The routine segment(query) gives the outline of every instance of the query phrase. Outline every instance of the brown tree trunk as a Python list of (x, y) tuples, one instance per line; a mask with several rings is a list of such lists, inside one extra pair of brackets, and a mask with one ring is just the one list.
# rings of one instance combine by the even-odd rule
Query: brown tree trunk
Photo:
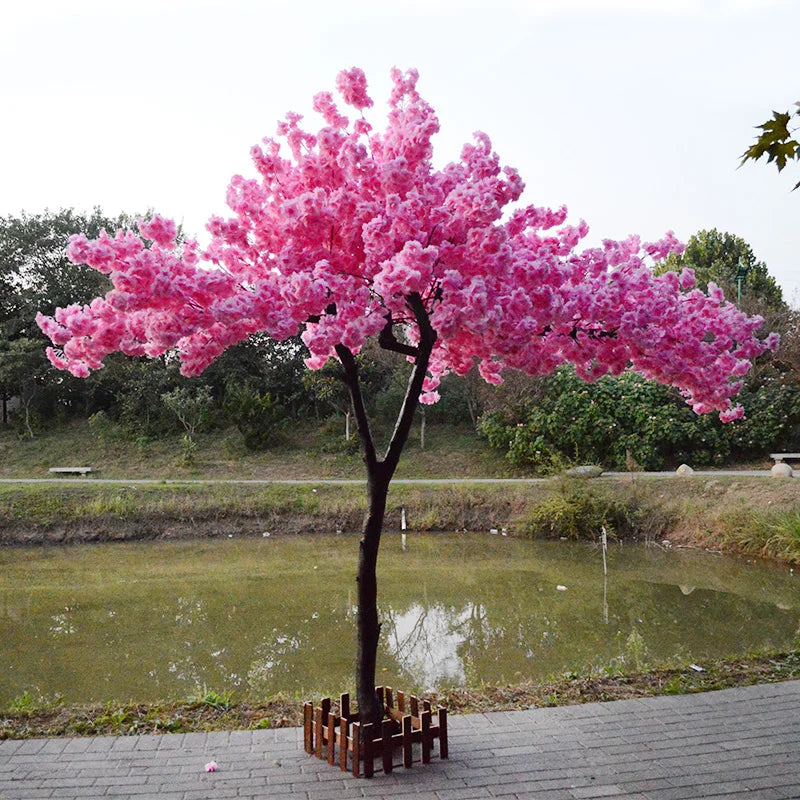
[(358, 591), (356, 685), (359, 713), (362, 720), (378, 724), (383, 716), (383, 709), (379, 707), (375, 692), (376, 659), (381, 627), (378, 617), (376, 568), (390, 479), (384, 475), (380, 465), (376, 465), (375, 475), (370, 475), (368, 482), (368, 511), (364, 520), (360, 545), (357, 579)]
[(358, 587), (356, 691), (360, 721), (380, 725), (383, 713), (375, 694), (375, 674), (380, 631), (377, 600), (377, 560), (386, 507), (389, 485), (410, 432), (430, 357), (436, 338), (420, 295), (415, 294), (408, 297), (408, 306), (415, 316), (420, 332), (420, 343), (414, 347), (397, 342), (391, 332), (391, 317), (387, 323), (387, 335), (382, 336), (381, 347), (415, 357), (414, 366), (390, 442), (383, 459), (378, 458), (372, 437), (361, 391), (357, 363), (351, 351), (343, 345), (336, 345), (335, 349), (344, 370), (343, 378), (351, 394), (353, 409), (368, 475), (368, 510), (363, 524), (357, 578)]

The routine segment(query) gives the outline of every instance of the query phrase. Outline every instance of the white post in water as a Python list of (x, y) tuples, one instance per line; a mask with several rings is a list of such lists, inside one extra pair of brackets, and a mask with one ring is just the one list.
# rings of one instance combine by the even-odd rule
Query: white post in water
[(601, 528), (602, 533), (601, 534), (602, 551), (604, 571), (604, 575), (607, 575), (607, 563), (606, 559), (607, 549), (607, 534), (606, 530), (603, 525)]
[(609, 612), (607, 598), (607, 562), (606, 558), (607, 548), (607, 533), (605, 527), (601, 526), (601, 538), (604, 573), (604, 595), (603, 599), (604, 613), (604, 621), (608, 626), (609, 620)]
[(403, 551), (405, 551), (407, 546), (406, 531), (407, 524), (406, 523), (406, 513), (404, 507), (401, 507), (401, 546)]

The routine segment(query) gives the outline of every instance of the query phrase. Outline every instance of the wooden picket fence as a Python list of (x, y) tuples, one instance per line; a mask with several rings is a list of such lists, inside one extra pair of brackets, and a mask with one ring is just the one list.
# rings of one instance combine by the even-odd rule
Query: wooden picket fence
[(350, 694), (341, 694), (338, 709), (333, 708), (330, 698), (324, 698), (317, 707), (309, 702), (304, 703), (304, 743), (306, 752), (340, 767), (341, 771), (347, 771), (349, 766), (354, 776), (372, 777), (375, 770), (375, 760), (380, 757), (383, 773), (391, 773), (395, 766), (394, 755), (396, 750), (402, 754), (402, 767), (411, 768), (416, 750), (421, 755), (417, 760), (429, 764), (434, 741), (438, 740), (439, 758), (448, 759), (447, 728), (447, 710), (439, 706), (434, 713), (429, 702), (397, 690), (395, 695), (390, 687), (376, 687), (376, 693), (385, 715), (380, 727), (371, 723), (361, 724), (358, 714), (350, 714)]

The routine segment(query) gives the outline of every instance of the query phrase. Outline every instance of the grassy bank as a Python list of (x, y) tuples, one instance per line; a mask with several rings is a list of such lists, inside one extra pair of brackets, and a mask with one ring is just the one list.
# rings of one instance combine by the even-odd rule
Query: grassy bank
[[(700, 672), (689, 666), (665, 666), (637, 672), (578, 676), (565, 676), (538, 684), (530, 682), (512, 685), (487, 685), (450, 689), (439, 694), (426, 692), (423, 696), (455, 713), (495, 711), (566, 705), (642, 697), (691, 693), (800, 678), (800, 650), (762, 654), (731, 660), (702, 663)], [(288, 727), (302, 725), (302, 701), (309, 698), (278, 696), (260, 703), (240, 703), (232, 696), (205, 689), (196, 697), (180, 702), (141, 704), (105, 704), (70, 706), (57, 701), (42, 701), (23, 695), (0, 713), (0, 738), (113, 735)]]
[[(235, 536), (260, 536), (265, 532), (281, 534), (352, 532), (359, 529), (365, 506), (365, 488), (360, 485), (286, 485), (206, 484), (108, 485), (103, 484), (0, 484), (0, 544), (68, 543), (86, 541), (158, 539)], [(541, 494), (539, 487), (465, 484), (456, 486), (397, 485), (392, 491), (387, 516), (387, 529), (400, 529), (401, 508), (405, 509), (410, 530), (474, 530), (523, 520), (528, 504)]]
[[(0, 478), (46, 478), (50, 467), (91, 466), (98, 478), (132, 478), (179, 479), (183, 478), (262, 479), (346, 478), (360, 477), (365, 472), (354, 438), (349, 443), (344, 440), (344, 425), (320, 425), (317, 421), (297, 422), (285, 428), (278, 442), (268, 450), (262, 452), (248, 451), (236, 429), (196, 434), (197, 447), (193, 464), (183, 464), (180, 434), (155, 438), (122, 436), (121, 431), (95, 431), (83, 420), (43, 432), (34, 439), (20, 438), (12, 431), (0, 429)], [(504, 459), (476, 434), (471, 426), (427, 425), (424, 451), (421, 446), (419, 427), (414, 427), (399, 468), (398, 477), (504, 477), (513, 473)]]
[[(535, 484), (509, 484), (395, 485), (390, 492), (386, 528), (399, 530), (402, 508), (411, 531), (436, 531), (506, 529), (511, 534), (550, 538), (596, 538), (604, 526), (611, 536), (709, 548), (800, 564), (800, 482), (750, 477), (636, 478), (577, 481), (555, 479)], [(210, 537), (349, 532), (358, 531), (364, 511), (365, 491), (361, 485), (136, 484), (0, 484), (0, 544), (10, 545)]]

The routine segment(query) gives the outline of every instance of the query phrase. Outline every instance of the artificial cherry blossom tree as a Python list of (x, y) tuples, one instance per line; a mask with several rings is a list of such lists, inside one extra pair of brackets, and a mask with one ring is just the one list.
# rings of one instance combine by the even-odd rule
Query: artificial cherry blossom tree
[[(439, 169), (433, 167), (431, 139), (440, 127), (434, 111), (417, 93), (417, 71), (393, 71), (387, 128), (377, 133), (362, 113), (372, 105), (363, 71), (354, 68), (338, 75), (337, 88), (356, 119), (344, 117), (330, 93), (316, 94), (313, 105), (325, 123), (315, 135), (301, 128), (301, 115), (290, 113), (278, 128), (279, 141), (268, 138), (250, 151), (259, 178), (233, 177), (226, 197), (234, 216), (209, 220), (210, 243), (204, 252), (194, 240), (177, 245), (175, 223), (159, 217), (139, 222), (139, 231), (70, 239), (68, 257), (110, 276), (114, 289), (86, 306), (73, 304), (37, 321), (56, 347), (47, 350), (53, 365), (84, 377), (111, 352), (154, 357), (173, 349), (179, 354), (185, 376), (198, 375), (227, 348), (260, 331), (282, 341), (302, 331), (311, 370), (337, 359), (352, 399), (368, 480), (368, 509), (363, 526), (358, 572), (357, 696), (362, 719), (380, 719), (374, 689), (379, 632), (376, 565), (389, 487), (419, 403), (436, 402), (439, 379), (450, 371), (464, 376), (476, 364), (483, 379), (496, 385), (507, 367), (542, 375), (569, 361), (586, 381), (631, 368), (652, 379), (678, 387), (698, 414), (718, 410), (724, 421), (740, 417), (743, 409), (731, 403), (753, 358), (777, 343), (777, 337), (756, 338), (762, 319), (744, 315), (711, 283), (707, 295), (695, 288), (691, 270), (655, 277), (645, 260), (681, 250), (672, 233), (654, 244), (642, 244), (637, 236), (579, 251), (587, 224), (567, 225), (565, 208), (508, 207), (522, 196), (524, 185), (514, 168), (502, 167), (485, 133), (477, 133), (458, 161)], [(380, 456), (373, 439), (361, 393), (356, 355), (369, 337), (413, 363), (408, 387), (388, 449)]]

